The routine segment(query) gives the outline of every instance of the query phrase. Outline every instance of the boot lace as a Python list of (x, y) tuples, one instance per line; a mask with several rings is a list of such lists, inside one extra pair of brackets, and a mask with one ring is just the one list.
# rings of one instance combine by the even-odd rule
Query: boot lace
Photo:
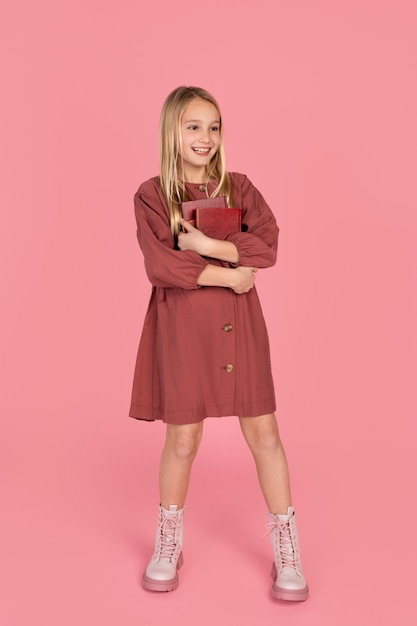
[(164, 558), (173, 559), (178, 548), (179, 518), (179, 516), (173, 517), (166, 517), (162, 516), (160, 523), (160, 530), (157, 548), (155, 554), (155, 559)]
[(267, 532), (272, 532), (275, 528), (277, 531), (275, 534), (274, 541), (275, 553), (277, 557), (279, 553), (282, 568), (287, 567), (295, 570), (300, 575), (302, 574), (298, 557), (298, 547), (293, 539), (291, 525), (291, 520), (286, 522), (278, 520), (266, 524)]

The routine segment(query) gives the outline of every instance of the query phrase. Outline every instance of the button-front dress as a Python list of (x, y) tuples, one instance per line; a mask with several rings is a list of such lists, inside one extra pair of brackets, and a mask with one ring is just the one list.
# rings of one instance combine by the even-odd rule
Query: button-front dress
[[(208, 417), (233, 416), (257, 416), (275, 411), (275, 399), (270, 360), (269, 342), (264, 319), (255, 286), (246, 294), (237, 294), (229, 288), (197, 286), (197, 279), (208, 263), (230, 267), (235, 265), (201, 256), (197, 252), (176, 250), (170, 227), (169, 211), (160, 186), (159, 177), (155, 177), (142, 184), (135, 196), (135, 210), (138, 240), (143, 253), (147, 275), (152, 285), (152, 291), (139, 346), (134, 376), (130, 417), (148, 421), (159, 420), (174, 424), (186, 424), (198, 422)], [(234, 243), (238, 251), (240, 265), (264, 268), (275, 265), (279, 230), (274, 215), (260, 193), (244, 174), (230, 173), (234, 206), (242, 208), (242, 231), (229, 236), (228, 240)], [(191, 200), (206, 198), (205, 188), (201, 185), (185, 183)]]

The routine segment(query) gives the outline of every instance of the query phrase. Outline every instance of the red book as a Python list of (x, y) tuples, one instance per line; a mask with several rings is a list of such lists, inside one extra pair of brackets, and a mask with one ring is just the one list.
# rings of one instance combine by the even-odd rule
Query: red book
[(208, 236), (215, 239), (224, 240), (231, 234), (241, 231), (241, 208), (215, 208), (197, 207), (196, 212), (196, 227)]
[(202, 208), (227, 208), (226, 196), (218, 196), (213, 198), (204, 198), (204, 199), (188, 201), (181, 203), (182, 213), (183, 218), (188, 221), (194, 226), (196, 226), (196, 209), (201, 207)]

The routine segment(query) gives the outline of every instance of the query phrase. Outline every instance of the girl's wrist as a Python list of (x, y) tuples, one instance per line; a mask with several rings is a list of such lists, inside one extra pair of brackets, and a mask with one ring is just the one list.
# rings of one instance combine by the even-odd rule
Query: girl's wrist
[(228, 288), (233, 289), (236, 287), (236, 280), (237, 276), (235, 270), (232, 268), (223, 268), (225, 267), (221, 268), (223, 270), (223, 274), (224, 286)]
[(202, 240), (202, 244), (203, 244), (200, 249), (199, 254), (202, 256), (209, 257), (213, 258), (214, 245), (213, 244), (215, 240), (205, 235), (204, 234), (204, 239)]

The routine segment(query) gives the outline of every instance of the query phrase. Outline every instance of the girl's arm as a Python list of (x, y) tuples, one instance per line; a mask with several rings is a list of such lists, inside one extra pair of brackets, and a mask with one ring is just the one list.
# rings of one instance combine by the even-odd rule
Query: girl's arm
[(154, 180), (142, 184), (135, 196), (135, 213), (137, 225), (137, 236), (144, 256), (146, 272), (151, 283), (156, 286), (163, 287), (178, 287), (186, 289), (196, 289), (202, 286), (211, 286), (228, 287), (238, 293), (245, 293), (253, 287), (255, 267), (233, 269), (212, 265), (197, 252), (190, 250), (175, 250), (173, 237), (169, 225), (169, 213), (161, 191)]
[(242, 231), (228, 236), (227, 241), (234, 244), (239, 256), (239, 265), (248, 266), (252, 265), (261, 268), (272, 267), (276, 262), (279, 230), (274, 215), (262, 195), (245, 175), (234, 173), (230, 173), (234, 194), (235, 206), (242, 208)]
[(236, 247), (232, 242), (214, 239), (207, 236), (201, 231), (191, 225), (191, 224), (184, 219), (180, 221), (184, 232), (179, 232), (178, 241), (178, 247), (182, 250), (192, 250), (203, 256), (212, 258), (235, 264), (239, 263), (239, 254)]
[(226, 268), (219, 266), (208, 264), (198, 278), (198, 285), (203, 286), (213, 286), (228, 287), (238, 294), (246, 293), (253, 288), (255, 280), (255, 273), (259, 270), (254, 267), (244, 267), (242, 266), (235, 269), (231, 268)]
[(151, 182), (147, 180), (139, 189), (135, 197), (135, 214), (137, 225), (137, 237), (143, 253), (146, 273), (151, 283), (158, 287), (178, 287), (186, 289), (198, 289), (197, 279), (209, 262), (193, 251), (180, 252), (174, 249), (174, 243), (169, 224), (168, 210), (157, 196), (158, 191)]
[(234, 191), (236, 195), (236, 205), (242, 207), (242, 222), (243, 232), (235, 233), (228, 236), (227, 240), (223, 241), (210, 238), (184, 220), (181, 221), (184, 232), (179, 234), (178, 245), (181, 250), (187, 251), (193, 251), (203, 256), (227, 262), (234, 266), (255, 266), (261, 268), (269, 267), (275, 264), (276, 260), (279, 230), (274, 216), (271, 210), (260, 193), (244, 175), (238, 174), (231, 174)]

